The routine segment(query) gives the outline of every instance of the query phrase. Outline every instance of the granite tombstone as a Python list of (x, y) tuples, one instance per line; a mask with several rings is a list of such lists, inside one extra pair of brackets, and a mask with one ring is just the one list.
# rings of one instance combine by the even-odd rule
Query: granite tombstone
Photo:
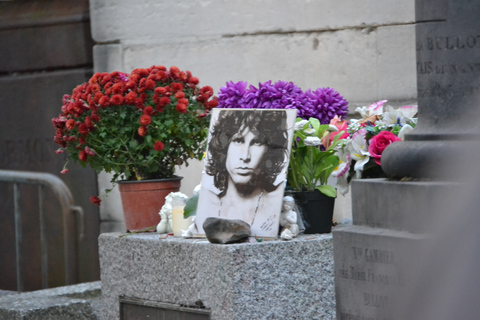
[[(418, 259), (427, 265), (431, 251), (424, 251), (435, 242), (428, 239), (436, 239), (431, 224), (443, 212), (459, 214), (460, 210), (454, 210), (461, 200), (460, 186), (467, 180), (461, 173), (471, 156), (466, 150), (476, 145), (480, 131), (477, 124), (480, 96), (480, 26), (477, 21), (480, 14), (480, 0), (445, 1), (416, 0), (416, 38), (418, 102), (419, 106), (418, 125), (405, 141), (395, 143), (388, 147), (382, 157), (382, 168), (391, 179), (356, 180), (352, 186), (352, 201), (353, 225), (337, 229), (333, 234), (336, 290), (337, 319), (427, 319), (419, 314), (398, 312), (409, 308), (413, 298), (420, 310), (425, 292), (432, 293), (443, 278), (439, 276), (426, 277), (432, 273), (432, 269), (418, 268), (416, 273), (411, 272), (412, 266), (418, 267)], [(449, 246), (445, 246), (439, 249), (451, 252)], [(405, 299), (405, 293), (413, 296), (411, 300)], [(422, 283), (424, 287), (420, 291), (417, 283)], [(458, 314), (459, 309), (451, 310)]]

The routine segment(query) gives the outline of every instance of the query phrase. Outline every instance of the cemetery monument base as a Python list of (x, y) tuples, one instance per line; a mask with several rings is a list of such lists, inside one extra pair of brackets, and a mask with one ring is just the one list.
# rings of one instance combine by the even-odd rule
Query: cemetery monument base
[(290, 241), (277, 240), (225, 245), (211, 243), (204, 239), (186, 239), (174, 237), (161, 239), (158, 233), (129, 235), (121, 238), (119, 233), (107, 233), (99, 236), (99, 242), (102, 288), (102, 319), (127, 319), (128, 313), (134, 310), (155, 315), (179, 312), (185, 312), (197, 319), (285, 319), (294, 316), (299, 319), (335, 319), (334, 269), (333, 264), (332, 235), (301, 235)]

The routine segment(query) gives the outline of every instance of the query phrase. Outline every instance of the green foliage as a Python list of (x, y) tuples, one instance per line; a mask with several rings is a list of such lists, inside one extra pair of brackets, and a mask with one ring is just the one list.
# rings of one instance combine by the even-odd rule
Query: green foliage
[(195, 195), (194, 195), (189, 199), (188, 199), (186, 204), (184, 208), (184, 217), (185, 219), (191, 216), (197, 215), (196, 214), (196, 212), (198, 203), (199, 195), (197, 194)]
[(329, 125), (321, 125), (318, 119), (311, 118), (307, 121), (297, 117), (288, 173), (288, 184), (294, 191), (312, 191), (316, 189), (330, 197), (336, 197), (336, 189), (326, 184), (332, 172), (339, 166), (339, 159), (336, 153), (335, 147), (339, 144), (339, 138), (342, 134), (338, 134), (332, 139), (330, 139)]

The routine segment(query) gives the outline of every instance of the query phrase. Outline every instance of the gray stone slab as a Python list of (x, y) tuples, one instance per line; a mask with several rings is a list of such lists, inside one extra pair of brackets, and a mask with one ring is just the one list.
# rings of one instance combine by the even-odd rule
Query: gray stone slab
[(160, 239), (158, 234), (139, 234), (120, 238), (118, 233), (110, 233), (99, 236), (103, 304), (102, 318), (107, 319), (119, 319), (119, 298), (141, 300), (150, 305), (154, 302), (184, 307), (197, 307), (201, 305), (211, 312), (211, 319), (285, 319), (293, 317), (300, 319), (334, 319), (335, 306), (333, 272), (332, 235), (303, 235), (289, 242), (279, 240), (250, 243), (223, 245), (210, 243), (205, 239), (186, 239), (170, 237), (166, 239)]
[(442, 202), (447, 196), (452, 194), (452, 187), (460, 185), (453, 182), (419, 181), (389, 181), (385, 179), (361, 179), (359, 180), (354, 180), (351, 187), (352, 195), (352, 210), (353, 224), (381, 228), (418, 233), (425, 232), (429, 227), (431, 219), (435, 219), (436, 213), (432, 208), (441, 206)]
[(42, 320), (46, 319), (53, 320), (97, 320), (100, 303), (100, 281), (88, 283), (42, 290), (25, 293), (12, 294), (4, 296), (0, 296), (0, 319), (9, 319)]
[(335, 276), (337, 311), (337, 320), (366, 319), (378, 319), (387, 320), (396, 318), (390, 312), (395, 301), (399, 289), (408, 284), (404, 276), (412, 257), (414, 257), (415, 249), (426, 240), (423, 236), (415, 235), (410, 233), (363, 226), (350, 226), (339, 228), (333, 232), (335, 264)]

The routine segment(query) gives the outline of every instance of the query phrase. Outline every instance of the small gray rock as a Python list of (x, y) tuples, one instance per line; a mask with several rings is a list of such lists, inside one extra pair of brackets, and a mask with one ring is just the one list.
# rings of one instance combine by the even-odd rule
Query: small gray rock
[(232, 220), (210, 217), (205, 220), (203, 226), (207, 239), (212, 243), (219, 243), (223, 244), (234, 243), (238, 243), (246, 241), (251, 234), (251, 228), (249, 224), (241, 220)]

